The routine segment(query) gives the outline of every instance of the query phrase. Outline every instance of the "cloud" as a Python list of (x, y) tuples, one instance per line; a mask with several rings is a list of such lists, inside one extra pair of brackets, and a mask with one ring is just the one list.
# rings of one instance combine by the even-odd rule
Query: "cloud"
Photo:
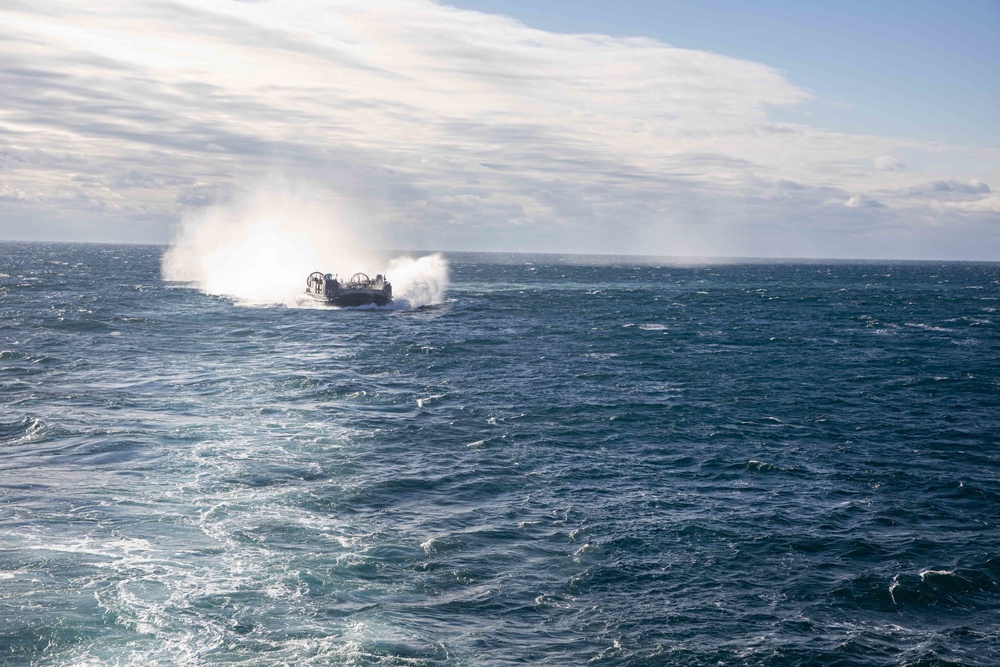
[(19, 189), (13, 188), (3, 184), (0, 184), (0, 200), (5, 201), (26, 201), (28, 197), (27, 193)]
[(909, 193), (915, 195), (939, 195), (943, 193), (972, 194), (984, 194), (992, 192), (988, 184), (987, 184), (974, 179), (968, 182), (962, 182), (955, 180), (938, 180), (927, 182), (912, 186), (908, 190)]
[(874, 165), (877, 170), (882, 171), (893, 171), (903, 169), (907, 166), (903, 164), (895, 158), (887, 155), (883, 155), (874, 160)]
[(212, 188), (189, 188), (181, 191), (176, 198), (178, 202), (190, 207), (199, 207), (213, 205), (216, 201), (216, 194)]
[(842, 204), (849, 208), (885, 208), (884, 204), (877, 200), (872, 198), (865, 194), (860, 194), (851, 197)]
[(1000, 213), (1000, 197), (996, 196), (993, 196), (973, 201), (955, 202), (934, 202), (936, 208), (950, 209), (970, 213)]
[[(0, 5), (0, 88), (6, 92), (0, 123), (0, 169), (9, 192), (39, 193), (22, 200), (8, 195), (0, 212), (0, 236), (19, 236), (27, 213), (55, 228), (76, 216), (90, 226), (66, 226), (67, 236), (164, 240), (186, 209), (208, 206), (248, 173), (278, 169), (329, 184), (315, 195), (334, 201), (344, 191), (365, 204), (373, 223), (392, 223), (397, 247), (527, 250), (725, 254), (758, 253), (779, 226), (789, 241), (775, 252), (822, 254), (821, 246), (839, 234), (838, 254), (868, 247), (849, 208), (867, 209), (866, 224), (889, 233), (909, 219), (914, 234), (932, 234), (923, 223), (928, 197), (968, 197), (991, 192), (983, 181), (998, 178), (999, 151), (927, 144), (904, 139), (846, 134), (774, 119), (774, 112), (812, 100), (811, 94), (766, 65), (644, 38), (548, 33), (505, 17), (455, 8), (429, 0), (274, 0), (164, 3), (115, 0), (94, 4), (44, 0)], [(938, 214), (956, 216), (954, 234), (964, 208), (945, 207)]]

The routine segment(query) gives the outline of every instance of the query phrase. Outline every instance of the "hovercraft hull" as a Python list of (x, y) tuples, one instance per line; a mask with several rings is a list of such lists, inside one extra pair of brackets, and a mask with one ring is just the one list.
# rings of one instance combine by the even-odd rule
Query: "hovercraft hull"
[(306, 294), (315, 300), (329, 306), (344, 307), (357, 307), (369, 305), (384, 306), (392, 302), (392, 286), (380, 273), (374, 280), (362, 273), (356, 273), (347, 282), (342, 282), (334, 275), (317, 271), (308, 276)]

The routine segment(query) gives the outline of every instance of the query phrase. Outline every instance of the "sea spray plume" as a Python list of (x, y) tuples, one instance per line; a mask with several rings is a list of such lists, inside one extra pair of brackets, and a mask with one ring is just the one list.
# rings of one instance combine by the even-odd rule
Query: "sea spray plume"
[[(364, 217), (342, 205), (338, 207), (324, 202), (301, 185), (293, 186), (282, 178), (274, 177), (243, 191), (228, 201), (185, 216), (162, 261), (162, 274), (165, 279), (192, 283), (207, 293), (233, 297), (242, 303), (300, 305), (305, 302), (305, 279), (313, 271), (334, 272), (345, 278), (358, 271), (372, 274), (373, 267), (385, 265), (368, 246), (360, 241), (362, 235), (355, 227)], [(398, 257), (390, 262), (384, 273), (392, 280), (396, 301), (395, 308), (419, 307), (442, 302), (448, 281), (448, 265), (440, 254), (418, 258)], [(363, 235), (366, 240), (381, 241), (376, 228), (366, 221)]]
[(393, 259), (387, 266), (386, 275), (391, 279), (397, 304), (403, 307), (415, 308), (442, 303), (449, 279), (449, 270), (447, 261), (438, 253), (414, 259), (404, 256)]
[(214, 206), (185, 217), (162, 261), (162, 272), (165, 279), (194, 283), (206, 293), (230, 296), (247, 303), (296, 305), (302, 296), (306, 276), (313, 270), (335, 271), (345, 275), (368, 270), (379, 261), (358, 239), (351, 223), (356, 216), (320, 201), (300, 186), (294, 187), (279, 179), (272, 179), (220, 205)]

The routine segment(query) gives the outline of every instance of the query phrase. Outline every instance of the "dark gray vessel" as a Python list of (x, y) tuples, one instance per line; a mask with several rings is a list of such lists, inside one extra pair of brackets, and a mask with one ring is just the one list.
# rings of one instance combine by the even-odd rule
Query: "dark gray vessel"
[(316, 271), (310, 274), (307, 280), (307, 288), (306, 293), (311, 297), (326, 304), (341, 307), (354, 307), (372, 304), (383, 306), (392, 302), (392, 286), (381, 273), (373, 279), (363, 273), (356, 273), (346, 282), (339, 281), (335, 275)]

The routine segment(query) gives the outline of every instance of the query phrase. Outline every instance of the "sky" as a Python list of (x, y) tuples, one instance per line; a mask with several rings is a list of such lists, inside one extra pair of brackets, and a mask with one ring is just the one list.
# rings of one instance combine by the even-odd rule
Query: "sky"
[(996, 0), (827, 2), (467, 0), (262, 0), (257, 2), (4, 0), (0, 5), (0, 238), (9, 240), (167, 243), (190, 221), (239, 198), (274, 190), (301, 193), (358, 232), (396, 249), (603, 253), (675, 256), (1000, 260), (1000, 38), (1000, 4)]

